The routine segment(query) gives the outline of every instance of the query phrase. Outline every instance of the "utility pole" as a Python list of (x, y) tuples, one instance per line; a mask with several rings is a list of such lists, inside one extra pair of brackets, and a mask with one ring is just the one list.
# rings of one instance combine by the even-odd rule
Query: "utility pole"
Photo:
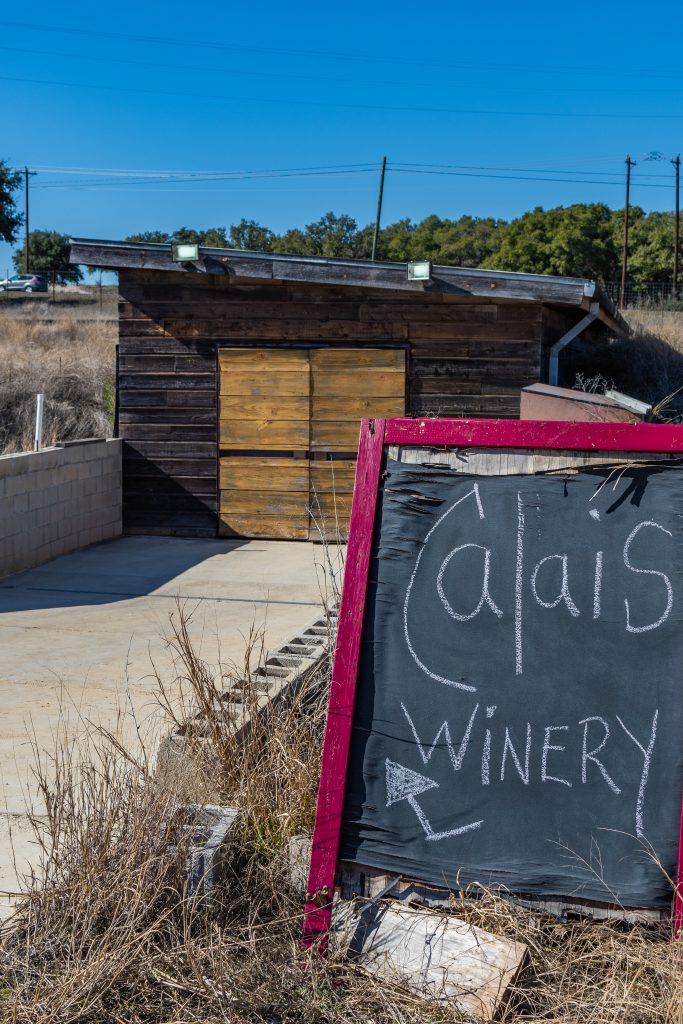
[(630, 205), (630, 190), (631, 168), (637, 164), (631, 158), (628, 154), (625, 162), (627, 167), (626, 176), (626, 187), (624, 217), (624, 232), (621, 281), (620, 298), (620, 307), (625, 309), (628, 254), (629, 209)]
[(378, 200), (376, 220), (373, 237), (371, 260), (375, 262), (380, 227), (382, 206), (385, 175), (387, 159), (385, 155), (382, 161), (380, 177)]
[(24, 167), (25, 187), (25, 224), (26, 228), (24, 260), (24, 272), (28, 274), (30, 271), (30, 256), (29, 227), (29, 178), (37, 173), (29, 171), (28, 167)]
[(680, 236), (680, 166), (681, 162), (680, 153), (671, 161), (674, 165), (675, 169), (675, 220), (674, 243), (673, 266), (673, 278), (672, 282), (674, 299), (678, 297), (679, 248)]

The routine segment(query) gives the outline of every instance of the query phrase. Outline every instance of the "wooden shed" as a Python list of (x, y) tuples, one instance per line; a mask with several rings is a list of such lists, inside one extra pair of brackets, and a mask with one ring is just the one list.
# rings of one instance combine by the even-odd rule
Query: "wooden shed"
[(305, 538), (344, 536), (350, 508), (359, 420), (365, 416), (519, 417), (520, 388), (538, 381), (563, 384), (561, 351), (569, 344), (592, 344), (626, 328), (610, 300), (589, 280), (434, 266), (428, 280), (410, 280), (406, 264), (303, 257), (203, 248), (194, 262), (174, 263), (171, 246), (73, 239), (71, 261), (119, 272), (118, 432), (124, 440), (124, 529), (130, 533)]

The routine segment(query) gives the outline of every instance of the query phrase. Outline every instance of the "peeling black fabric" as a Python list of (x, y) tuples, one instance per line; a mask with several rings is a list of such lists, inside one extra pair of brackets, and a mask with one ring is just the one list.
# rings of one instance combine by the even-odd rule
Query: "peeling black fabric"
[(368, 586), (340, 858), (453, 888), (473, 881), (523, 894), (575, 897), (633, 907), (665, 907), (671, 904), (677, 859), (683, 783), (683, 532), (683, 470), (675, 466), (525, 476), (473, 477), (438, 467), (385, 462)]

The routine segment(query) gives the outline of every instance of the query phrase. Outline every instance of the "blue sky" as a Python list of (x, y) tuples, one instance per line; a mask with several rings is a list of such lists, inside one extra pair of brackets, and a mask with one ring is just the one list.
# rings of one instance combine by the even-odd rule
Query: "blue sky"
[[(631, 3), (606, 2), (597, 7), (545, 3), (358, 3), (178, 4), (151, 0), (104, 5), (79, 0), (60, 6), (36, 0), (31, 5), (4, 5), (0, 13), (0, 158), (14, 166), (40, 169), (32, 180), (31, 226), (88, 237), (119, 238), (139, 230), (228, 225), (246, 216), (278, 230), (315, 220), (327, 211), (348, 212), (362, 225), (374, 219), (379, 162), (384, 154), (390, 160), (382, 222), (431, 214), (512, 217), (532, 207), (596, 201), (622, 205), (624, 160), (628, 152), (637, 160), (631, 201), (652, 210), (674, 207), (671, 164), (644, 160), (653, 151), (670, 158), (683, 148), (683, 65), (680, 60), (681, 17), (679, 5), (658, 4), (653, 18)], [(199, 174), (324, 167), (326, 173), (206, 180)], [(160, 179), (155, 172), (193, 172), (191, 181)], [(10, 266), (11, 248), (0, 244), (0, 273)], [(104, 178), (59, 168), (106, 170)]]

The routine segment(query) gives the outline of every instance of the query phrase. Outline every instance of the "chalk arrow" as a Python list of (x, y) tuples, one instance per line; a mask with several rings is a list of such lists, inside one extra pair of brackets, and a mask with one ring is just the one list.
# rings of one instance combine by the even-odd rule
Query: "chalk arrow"
[(434, 788), (439, 788), (439, 783), (419, 773), (405, 767), (387, 758), (385, 762), (386, 772), (387, 808), (403, 800), (407, 801), (414, 811), (424, 831), (427, 841), (438, 841), (470, 831), (479, 827), (483, 824), (483, 820), (475, 822), (450, 830), (439, 832), (434, 832), (428, 819), (417, 801), (416, 797)]

